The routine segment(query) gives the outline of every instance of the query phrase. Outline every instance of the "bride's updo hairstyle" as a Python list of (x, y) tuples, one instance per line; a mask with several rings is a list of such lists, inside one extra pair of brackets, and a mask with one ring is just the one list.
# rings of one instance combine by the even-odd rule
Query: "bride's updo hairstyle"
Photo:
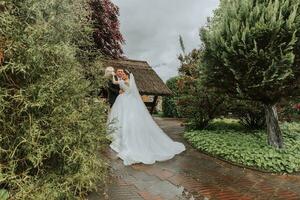
[(131, 72), (129, 70), (125, 69), (124, 72), (128, 77), (130, 76)]

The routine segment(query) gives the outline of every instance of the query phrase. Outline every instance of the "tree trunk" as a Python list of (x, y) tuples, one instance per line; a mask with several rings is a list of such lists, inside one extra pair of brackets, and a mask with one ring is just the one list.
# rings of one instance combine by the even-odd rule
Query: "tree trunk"
[(277, 112), (275, 105), (265, 105), (266, 119), (267, 128), (268, 138), (268, 144), (276, 148), (283, 148), (283, 139), (281, 131), (279, 125), (278, 117)]

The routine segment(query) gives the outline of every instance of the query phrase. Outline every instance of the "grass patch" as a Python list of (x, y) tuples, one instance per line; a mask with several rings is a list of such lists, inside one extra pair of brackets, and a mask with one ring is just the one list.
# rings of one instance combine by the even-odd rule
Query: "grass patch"
[(163, 112), (156, 112), (158, 113), (154, 113), (153, 116), (156, 117), (165, 118), (166, 117)]
[(216, 120), (205, 130), (200, 130), (187, 132), (184, 136), (194, 147), (201, 151), (237, 164), (248, 167), (252, 167), (266, 171), (271, 172), (291, 173), (300, 171), (300, 123), (292, 122), (294, 123), (285, 123), (281, 124), (284, 140), (285, 147), (281, 150), (275, 149), (267, 145), (267, 138), (265, 130), (250, 131), (246, 130), (235, 120), (227, 119)]

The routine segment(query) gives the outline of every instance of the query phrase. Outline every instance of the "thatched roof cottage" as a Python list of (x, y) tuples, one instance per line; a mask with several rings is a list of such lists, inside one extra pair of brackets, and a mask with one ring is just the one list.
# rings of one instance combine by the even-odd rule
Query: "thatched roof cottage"
[(129, 70), (135, 77), (137, 85), (141, 95), (150, 95), (154, 96), (153, 101), (154, 102), (146, 102), (147, 107), (149, 107), (151, 112), (151, 114), (154, 110), (155, 106), (157, 102), (158, 96), (167, 96), (172, 94), (172, 92), (165, 84), (162, 80), (146, 61), (133, 60), (127, 59), (120, 59), (118, 60), (104, 60), (104, 66), (106, 67), (110, 66), (115, 68), (116, 69), (120, 68)]

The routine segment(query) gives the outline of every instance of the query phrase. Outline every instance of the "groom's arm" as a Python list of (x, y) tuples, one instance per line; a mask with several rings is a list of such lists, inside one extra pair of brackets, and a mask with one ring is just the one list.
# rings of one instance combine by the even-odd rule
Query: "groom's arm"
[(120, 89), (118, 89), (120, 88), (115, 86), (117, 85), (115, 85), (111, 82), (109, 82), (108, 87), (108, 91), (109, 89), (112, 93), (119, 94)]

